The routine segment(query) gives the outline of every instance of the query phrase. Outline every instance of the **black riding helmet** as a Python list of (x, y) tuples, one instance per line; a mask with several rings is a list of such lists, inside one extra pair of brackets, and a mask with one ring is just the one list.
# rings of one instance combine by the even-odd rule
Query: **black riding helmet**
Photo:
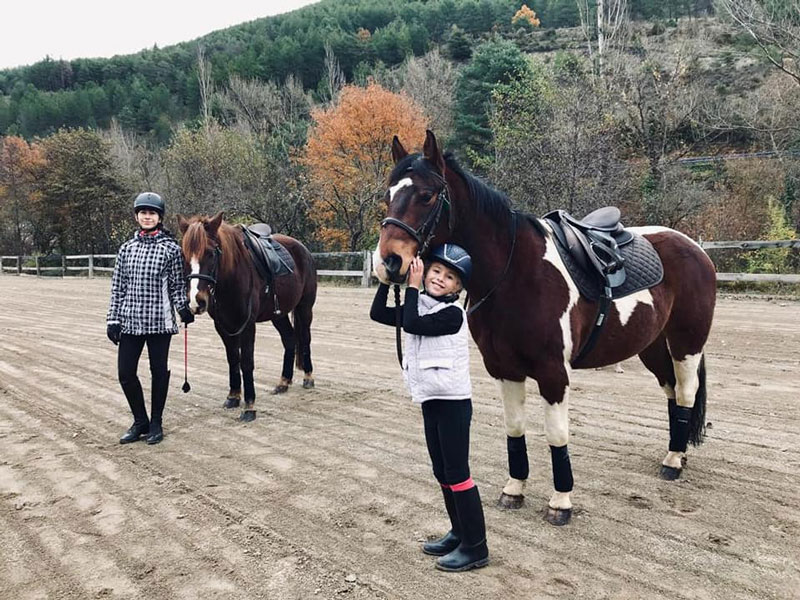
[(163, 218), (165, 211), (165, 203), (161, 196), (153, 192), (143, 192), (137, 196), (134, 202), (134, 212), (136, 213), (145, 208), (149, 208), (158, 212), (161, 216)]
[(472, 268), (471, 258), (464, 248), (454, 244), (446, 243), (432, 249), (428, 260), (439, 262), (454, 270), (459, 273), (462, 286), (466, 286), (471, 274)]

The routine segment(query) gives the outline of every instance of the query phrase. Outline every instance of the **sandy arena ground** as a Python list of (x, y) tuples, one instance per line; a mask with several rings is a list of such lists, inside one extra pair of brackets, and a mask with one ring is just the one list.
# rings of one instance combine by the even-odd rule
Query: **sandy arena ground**
[[(691, 451), (682, 480), (668, 483), (655, 476), (668, 445), (666, 402), (655, 380), (636, 359), (625, 362), (623, 375), (609, 369), (576, 372), (571, 403), (571, 452), (575, 476), (575, 514), (568, 528), (554, 528), (541, 519), (552, 488), (549, 455), (542, 431), (541, 408), (529, 383), (529, 452), (532, 470), (525, 507), (510, 513), (494, 506), (507, 474), (502, 410), (496, 388), (473, 351), (474, 412), (471, 466), (484, 500), (491, 557), (490, 567), (466, 574), (442, 574), (420, 550), (420, 541), (445, 531), (445, 516), (424, 446), (420, 414), (403, 391), (391, 330), (370, 322), (367, 315), (374, 290), (322, 286), (315, 311), (312, 348), (318, 386), (312, 391), (296, 386), (283, 396), (268, 395), (280, 372), (279, 338), (271, 325), (261, 325), (256, 347), (257, 422), (243, 426), (221, 406), (228, 388), (223, 347), (206, 315), (189, 329), (189, 394), (183, 394), (183, 339), (176, 336), (171, 351), (172, 383), (165, 414), (165, 441), (157, 446), (116, 442), (132, 420), (116, 379), (116, 352), (104, 335), (109, 280), (49, 280), (7, 275), (0, 277), (0, 598), (5, 600), (114, 598), (427, 599), (485, 598), (800, 599), (800, 303), (721, 299), (707, 353), (710, 427), (705, 445)], [(144, 360), (139, 367), (147, 393), (150, 378)]]

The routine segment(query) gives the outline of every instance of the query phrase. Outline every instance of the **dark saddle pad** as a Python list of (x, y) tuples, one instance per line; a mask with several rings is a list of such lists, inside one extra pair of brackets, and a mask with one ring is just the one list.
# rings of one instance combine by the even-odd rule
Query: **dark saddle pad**
[(556, 239), (558, 251), (581, 295), (594, 303), (599, 299), (606, 285), (611, 289), (611, 298), (617, 299), (657, 285), (663, 279), (663, 266), (658, 255), (650, 242), (642, 236), (624, 228), (620, 220), (620, 210), (615, 207), (605, 207), (592, 212), (580, 221), (564, 211), (553, 211), (543, 217), (552, 228)]
[(294, 260), (289, 251), (273, 238), (270, 226), (266, 224), (256, 224), (246, 227), (242, 226), (245, 244), (251, 253), (256, 268), (262, 278), (268, 284), (273, 281), (275, 277), (293, 273), (295, 266)]

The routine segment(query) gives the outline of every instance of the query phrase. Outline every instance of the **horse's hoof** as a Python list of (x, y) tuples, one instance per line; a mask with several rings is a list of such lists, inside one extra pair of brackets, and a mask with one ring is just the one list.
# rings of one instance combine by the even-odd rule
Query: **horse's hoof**
[(660, 475), (661, 479), (669, 481), (673, 481), (679, 479), (681, 474), (682, 469), (678, 469), (673, 467), (662, 465), (660, 471)]
[(225, 401), (223, 405), (224, 408), (229, 409), (235, 408), (239, 407), (240, 403), (240, 398), (236, 396), (228, 396)]
[(304, 389), (311, 389), (315, 387), (315, 384), (314, 379), (309, 378), (305, 378), (303, 381), (303, 385), (302, 383)]
[(273, 395), (285, 393), (289, 390), (289, 386), (285, 384), (279, 384), (271, 392)]
[(256, 418), (256, 410), (243, 410), (240, 415), (238, 420), (241, 422), (253, 422)]
[(501, 493), (501, 495), (497, 503), (500, 508), (506, 509), (510, 509), (514, 510), (522, 508), (524, 501), (524, 495), (510, 495), (505, 493)]
[(555, 526), (562, 526), (567, 525), (570, 521), (572, 513), (572, 509), (555, 509), (548, 506), (544, 519), (549, 523)]

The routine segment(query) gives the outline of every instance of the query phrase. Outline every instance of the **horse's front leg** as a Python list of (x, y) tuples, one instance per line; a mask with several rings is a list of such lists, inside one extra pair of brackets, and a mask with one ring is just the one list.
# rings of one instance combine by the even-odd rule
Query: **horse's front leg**
[(525, 402), (525, 380), (519, 382), (497, 379), (503, 403), (505, 427), (507, 438), (507, 445), (509, 472), (509, 479), (502, 491), (498, 504), (504, 508), (518, 509), (523, 506), (525, 485), (529, 474), (529, 467), (525, 437), (526, 425)]
[(569, 431), (568, 401), (569, 395), (569, 388), (568, 381), (547, 382), (543, 384), (540, 380), (540, 391), (543, 398), (545, 438), (550, 446), (554, 488), (554, 492), (550, 499), (545, 517), (548, 522), (554, 525), (565, 525), (569, 522), (572, 512), (572, 505), (570, 495), (573, 488), (573, 478), (570, 459), (568, 451)]
[(256, 420), (256, 411), (254, 405), (256, 395), (254, 383), (254, 348), (256, 327), (255, 323), (250, 323), (240, 335), (241, 359), (241, 368), (244, 387), (244, 406), (240, 415), (239, 420), (245, 422), (250, 422)]
[(223, 405), (225, 409), (237, 408), (240, 404), (241, 394), (240, 355), (240, 346), (238, 336), (234, 337), (228, 336), (218, 329), (217, 330), (225, 346), (226, 356), (229, 368), (229, 392)]
[(274, 389), (272, 393), (275, 394), (285, 393), (292, 382), (296, 348), (296, 342), (295, 331), (287, 315), (273, 320), (273, 324), (280, 335), (284, 351), (281, 379)]

